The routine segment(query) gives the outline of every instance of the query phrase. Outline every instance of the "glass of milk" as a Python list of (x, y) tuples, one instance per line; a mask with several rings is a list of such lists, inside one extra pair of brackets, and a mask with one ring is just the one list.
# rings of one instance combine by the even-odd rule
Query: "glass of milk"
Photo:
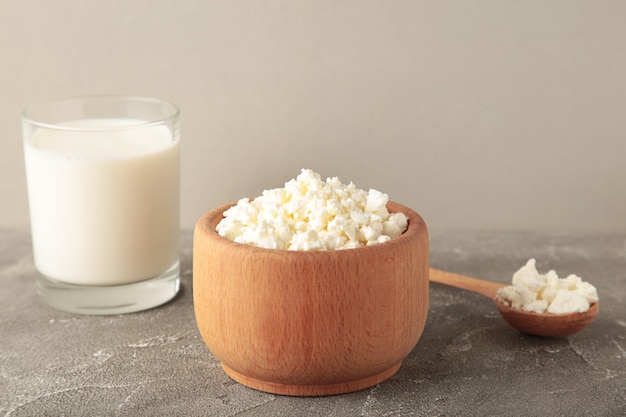
[(174, 104), (157, 99), (140, 97), (96, 96), (68, 99), (29, 106), (24, 112), (22, 119), (24, 148), (34, 261), (37, 272), (37, 289), (41, 301), (61, 310), (85, 314), (120, 314), (143, 310), (163, 304), (174, 297), (179, 289), (179, 110)]

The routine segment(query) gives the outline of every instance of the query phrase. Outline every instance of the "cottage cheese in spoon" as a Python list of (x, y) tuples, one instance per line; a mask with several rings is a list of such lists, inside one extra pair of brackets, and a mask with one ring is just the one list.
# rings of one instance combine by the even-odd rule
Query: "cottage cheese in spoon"
[(506, 305), (516, 309), (543, 314), (544, 313), (559, 314), (581, 312), (587, 311), (592, 303), (599, 301), (596, 288), (588, 282), (584, 282), (580, 277), (572, 274), (565, 278), (559, 278), (556, 272), (552, 270), (545, 274), (541, 274), (537, 271), (535, 259), (530, 259), (527, 264), (515, 273), (512, 280), (512, 284), (497, 291), (496, 299)]

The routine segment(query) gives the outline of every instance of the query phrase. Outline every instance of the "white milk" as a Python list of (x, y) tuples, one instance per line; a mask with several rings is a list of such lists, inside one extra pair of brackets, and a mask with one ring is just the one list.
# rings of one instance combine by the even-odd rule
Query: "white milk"
[(66, 126), (79, 127), (83, 130), (41, 130), (33, 135), (32, 141), (24, 144), (35, 264), (39, 272), (50, 278), (68, 283), (83, 285), (110, 285), (125, 284), (156, 277), (177, 262), (179, 254), (179, 140), (174, 140), (169, 129), (162, 125), (132, 129), (85, 133), (85, 128), (116, 125), (132, 124), (139, 121), (120, 119), (95, 119), (70, 122)]

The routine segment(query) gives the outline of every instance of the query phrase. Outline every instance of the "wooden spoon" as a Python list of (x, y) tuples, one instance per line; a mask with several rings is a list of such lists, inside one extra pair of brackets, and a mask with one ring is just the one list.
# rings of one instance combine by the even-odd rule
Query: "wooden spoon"
[(578, 313), (556, 314), (547, 313), (543, 314), (528, 312), (506, 306), (496, 299), (497, 290), (508, 285), (478, 279), (440, 270), (429, 268), (430, 282), (433, 282), (458, 288), (477, 293), (491, 299), (496, 305), (502, 317), (513, 327), (522, 332), (537, 336), (552, 337), (565, 337), (578, 332), (590, 324), (598, 314), (599, 308), (599, 302), (594, 302), (586, 312)]

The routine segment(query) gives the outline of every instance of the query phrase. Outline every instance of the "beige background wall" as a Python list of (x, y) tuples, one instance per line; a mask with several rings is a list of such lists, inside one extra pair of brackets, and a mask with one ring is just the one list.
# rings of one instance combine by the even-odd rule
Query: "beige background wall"
[(21, 109), (30, 102), (87, 94), (125, 94), (159, 96), (178, 103), (183, 113), (182, 226), (190, 229), (201, 214), (213, 206), (282, 185), (304, 167), (354, 183), (360, 188), (376, 188), (423, 214), (432, 229), (522, 229), (626, 231), (626, 1), (616, 0), (371, 1), (367, 0), (233, 1), (197, 0), (0, 0), (0, 228), (29, 227), (19, 121)]

